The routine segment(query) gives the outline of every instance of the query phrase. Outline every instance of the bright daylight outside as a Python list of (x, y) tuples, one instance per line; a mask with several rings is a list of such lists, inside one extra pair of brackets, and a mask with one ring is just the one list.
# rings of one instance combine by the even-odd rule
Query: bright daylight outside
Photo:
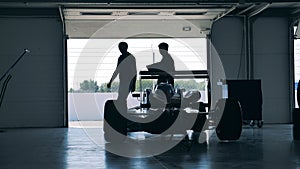
[[(158, 50), (158, 43), (165, 42), (169, 44), (169, 52), (174, 60), (176, 70), (207, 70), (207, 47), (205, 38), (133, 38), (124, 40), (116, 39), (68, 39), (68, 88), (69, 92), (68, 95), (69, 127), (102, 126), (104, 106), (106, 100), (117, 98), (118, 86), (118, 78), (116, 78), (109, 90), (106, 86), (110, 79), (117, 65), (117, 61), (120, 54), (118, 47), (119, 42), (124, 41), (128, 43), (128, 51), (135, 56), (137, 65), (137, 71), (147, 70), (146, 65), (159, 62), (162, 58)], [(187, 90), (199, 90), (201, 93), (201, 101), (207, 102), (207, 79), (175, 79), (175, 83), (174, 87)], [(156, 80), (144, 79), (140, 81), (137, 76), (136, 91), (141, 91), (147, 88), (153, 89)], [(139, 105), (140, 101), (130, 95), (128, 98), (128, 108)], [(108, 44), (112, 44), (110, 48), (104, 47)]]
[(294, 64), (295, 78), (294, 76), (295, 80), (295, 106), (298, 107), (299, 107), (298, 103), (297, 102), (297, 88), (299, 84), (298, 83), (300, 79), (300, 39), (296, 39), (294, 42)]
[[(298, 83), (300, 79), (300, 39), (295, 39), (294, 42), (294, 78), (295, 90), (294, 94), (295, 92), (295, 107), (298, 108), (299, 106), (297, 102), (297, 88), (299, 84)], [(297, 28), (298, 27), (294, 27), (294, 31), (296, 32)]]

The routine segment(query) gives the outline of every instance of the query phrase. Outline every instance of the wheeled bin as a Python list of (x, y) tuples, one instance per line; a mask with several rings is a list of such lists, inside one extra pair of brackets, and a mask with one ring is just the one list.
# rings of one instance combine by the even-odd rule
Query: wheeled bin
[(250, 126), (254, 126), (257, 121), (257, 125), (260, 129), (263, 125), (262, 114), (262, 105), (263, 103), (261, 85), (261, 80), (227, 80), (226, 82), (228, 86), (228, 98), (236, 99), (240, 102), (243, 114), (242, 113), (243, 121), (250, 121)]

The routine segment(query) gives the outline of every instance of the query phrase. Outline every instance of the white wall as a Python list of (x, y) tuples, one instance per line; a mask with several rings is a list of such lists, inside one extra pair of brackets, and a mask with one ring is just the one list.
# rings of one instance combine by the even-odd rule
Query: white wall
[[(69, 116), (69, 120), (72, 121), (86, 121), (103, 120), (104, 116), (104, 106), (106, 101), (109, 100), (116, 100), (117, 98), (117, 93), (69, 93), (68, 95), (69, 101), (68, 106)], [(139, 101), (135, 98), (132, 98), (130, 94), (127, 103), (127, 107), (129, 108), (134, 107), (139, 105)]]
[[(69, 120), (72, 121), (88, 121), (103, 120), (104, 116), (104, 110), (105, 102), (108, 100), (116, 100), (118, 94), (116, 93), (69, 93), (68, 96), (69, 104), (68, 102)], [(127, 107), (130, 108), (137, 106), (141, 105), (140, 104), (139, 100), (138, 100), (130, 95), (129, 96), (127, 100)], [(200, 100), (200, 101), (204, 102), (208, 102), (206, 100), (206, 92), (204, 91), (200, 91), (202, 96)]]
[(288, 18), (278, 17), (262, 17), (255, 20), (253, 24), (253, 70), (253, 74), (254, 78), (258, 79), (262, 79), (263, 103), (263, 118), (265, 122), (274, 123), (290, 123), (290, 111), (289, 104), (290, 100), (289, 95), (289, 68), (289, 45), (289, 27)]
[[(24, 48), (28, 48), (31, 52), (22, 59), (11, 73), (13, 76), (7, 88), (6, 94), (0, 112), (0, 127), (57, 127), (63, 126), (64, 115), (63, 80), (63, 42), (62, 25), (59, 17), (55, 18), (37, 17), (33, 18), (27, 17), (10, 17), (8, 18), (0, 18), (0, 25), (1, 29), (0, 34), (0, 44), (1, 48), (0, 53), (0, 74), (1, 76), (17, 58), (22, 53)], [(1, 87), (3, 82), (2, 80)]]

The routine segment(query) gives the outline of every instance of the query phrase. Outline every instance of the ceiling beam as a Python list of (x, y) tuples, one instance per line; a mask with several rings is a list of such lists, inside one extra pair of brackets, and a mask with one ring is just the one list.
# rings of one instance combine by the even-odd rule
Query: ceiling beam
[(255, 4), (251, 4), (251, 5), (238, 13), (238, 15), (241, 15), (250, 10), (256, 6)]
[(256, 9), (255, 9), (248, 14), (248, 17), (252, 17), (262, 12), (268, 8), (271, 4), (272, 3), (266, 3), (264, 4), (259, 5)]
[(225, 0), (227, 1), (221, 0), (141, 0), (92, 0), (2, 0), (1, 3), (11, 3), (15, 2), (22, 3), (78, 3), (127, 3), (139, 3), (143, 4), (148, 3), (195, 3), (197, 4), (202, 3), (206, 4), (215, 3), (262, 3), (283, 2), (281, 3), (292, 2), (299, 2), (299, 0)]
[(213, 19), (214, 22), (220, 19), (225, 16), (231, 12), (236, 9), (236, 6), (233, 6), (232, 8), (221, 14), (217, 16), (217, 17)]

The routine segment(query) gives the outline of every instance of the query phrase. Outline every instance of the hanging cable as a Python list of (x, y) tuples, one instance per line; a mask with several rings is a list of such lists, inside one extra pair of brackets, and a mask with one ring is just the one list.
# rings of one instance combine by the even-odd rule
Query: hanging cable
[(8, 75), (4, 82), (2, 86), (0, 97), (0, 107), (1, 107), (4, 96), (8, 83), (12, 77), (11, 75)]

